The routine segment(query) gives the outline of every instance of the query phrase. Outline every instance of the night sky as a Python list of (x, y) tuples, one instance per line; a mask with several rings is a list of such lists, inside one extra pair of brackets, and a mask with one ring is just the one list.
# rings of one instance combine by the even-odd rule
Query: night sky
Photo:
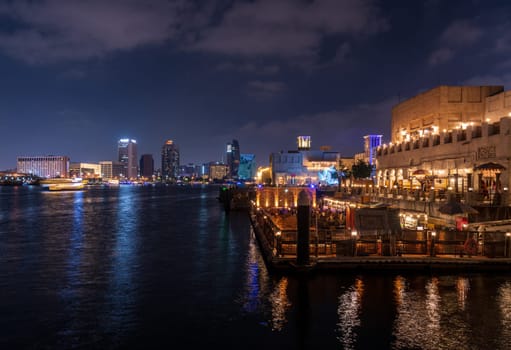
[(255, 153), (258, 165), (268, 165), (270, 152), (295, 150), (297, 135), (311, 135), (313, 150), (327, 144), (346, 158), (362, 151), (364, 134), (383, 134), (383, 140), (388, 142), (392, 106), (405, 99), (440, 85), (503, 85), (507, 90), (511, 79), (511, 1), (456, 1), (286, 0), (218, 1), (116, 0), (0, 1), (0, 169), (16, 168), (16, 156), (67, 155), (74, 162), (97, 162), (103, 160), (116, 160), (118, 138), (135, 138), (138, 142), (138, 154), (153, 153), (156, 167), (160, 167), (160, 148), (170, 138), (180, 146), (181, 164), (221, 161), (228, 141), (238, 139), (241, 153)]

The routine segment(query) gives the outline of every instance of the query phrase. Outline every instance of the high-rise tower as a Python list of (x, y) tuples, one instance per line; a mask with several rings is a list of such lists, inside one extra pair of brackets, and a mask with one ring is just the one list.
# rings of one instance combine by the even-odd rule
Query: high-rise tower
[(229, 170), (229, 176), (234, 179), (238, 178), (238, 174), (240, 162), (240, 151), (239, 144), (237, 140), (233, 139), (231, 143), (227, 143), (226, 156), (227, 166), (228, 164)]
[(179, 147), (171, 140), (167, 140), (164, 144), (162, 148), (161, 156), (162, 162), (161, 161), (162, 180), (165, 181), (174, 180), (178, 177), (178, 173), (180, 162)]
[(136, 140), (127, 138), (118, 140), (118, 158), (119, 162), (123, 164), (125, 170), (125, 174), (126, 178), (131, 179), (137, 178), (138, 174), (137, 144)]

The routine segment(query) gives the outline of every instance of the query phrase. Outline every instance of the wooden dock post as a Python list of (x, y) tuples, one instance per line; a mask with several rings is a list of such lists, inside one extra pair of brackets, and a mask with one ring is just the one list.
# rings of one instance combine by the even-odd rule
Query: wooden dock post
[(297, 217), (297, 246), (296, 265), (309, 265), (310, 263), (310, 199), (307, 191), (303, 190), (298, 194)]

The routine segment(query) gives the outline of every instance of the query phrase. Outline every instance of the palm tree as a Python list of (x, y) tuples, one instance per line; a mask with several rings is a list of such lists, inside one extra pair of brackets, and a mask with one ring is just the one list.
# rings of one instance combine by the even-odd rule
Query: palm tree
[(369, 178), (371, 177), (372, 169), (373, 171), (372, 166), (368, 163), (361, 159), (359, 159), (352, 167), (351, 171), (354, 178), (357, 179), (364, 179)]

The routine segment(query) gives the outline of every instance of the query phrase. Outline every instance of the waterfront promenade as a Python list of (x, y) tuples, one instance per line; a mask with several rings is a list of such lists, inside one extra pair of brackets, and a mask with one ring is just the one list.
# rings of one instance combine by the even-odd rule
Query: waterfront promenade
[[(437, 230), (403, 230), (397, 233), (392, 227), (386, 227), (367, 233), (357, 232), (355, 227), (346, 227), (346, 220), (354, 222), (353, 218), (347, 218), (335, 211), (316, 208), (311, 209), (309, 236), (309, 261), (305, 264), (297, 264), (297, 221), (296, 208), (259, 207), (254, 203), (249, 210), (250, 217), (254, 231), (269, 269), (278, 272), (317, 271), (355, 271), (359, 270), (394, 271), (457, 271), (461, 272), (502, 271), (511, 271), (511, 247), (509, 234), (498, 232), (486, 233), (485, 237), (476, 231), (459, 231), (449, 228), (438, 226)], [(476, 237), (476, 245), (472, 247), (467, 246), (470, 237)]]

